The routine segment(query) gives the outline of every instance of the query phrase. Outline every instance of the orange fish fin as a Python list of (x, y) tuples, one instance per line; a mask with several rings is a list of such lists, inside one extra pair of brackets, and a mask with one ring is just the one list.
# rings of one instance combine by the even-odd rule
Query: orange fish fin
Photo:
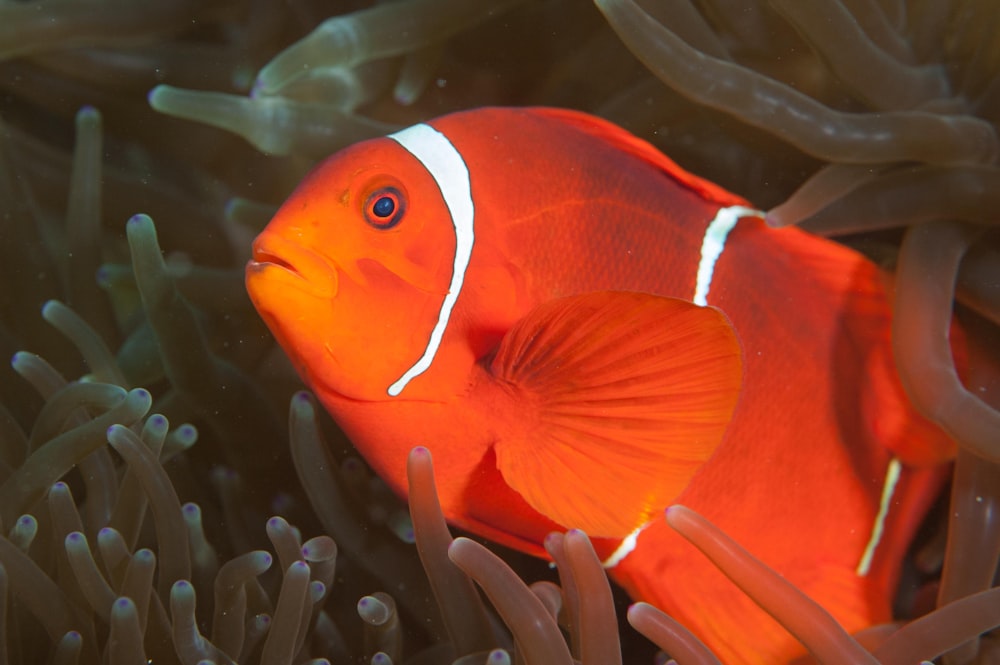
[(708, 181), (687, 172), (650, 143), (612, 123), (592, 115), (573, 110), (550, 107), (531, 107), (524, 110), (531, 114), (556, 120), (602, 140), (660, 169), (684, 186), (694, 191), (702, 198), (713, 201), (722, 206), (740, 205), (752, 207), (746, 200)]
[[(866, 353), (863, 374), (851, 380), (859, 389), (857, 401), (860, 405), (861, 431), (871, 433), (873, 442), (888, 450), (904, 464), (910, 466), (930, 466), (950, 461), (956, 453), (955, 443), (937, 425), (923, 417), (916, 411), (905, 392), (896, 367), (891, 341), (892, 327), (891, 277), (850, 248), (816, 242), (812, 236), (797, 234), (798, 255), (812, 267), (804, 272), (817, 281), (816, 288), (840, 294), (842, 299), (837, 305), (846, 313), (841, 347), (836, 350), (851, 358)], [(953, 325), (953, 336), (961, 334)], [(835, 359), (834, 368), (840, 363)]]
[(720, 443), (738, 398), (742, 375), (741, 347), (728, 320), (719, 310), (676, 299), (641, 293), (604, 291), (556, 299), (537, 307), (506, 333), (489, 368), (507, 398), (509, 428), (500, 435), (493, 449), (504, 481), (540, 513), (565, 527), (582, 528), (594, 537), (624, 537), (674, 500)]
[(953, 460), (957, 452), (956, 444), (939, 426), (916, 411), (906, 394), (899, 376), (889, 342), (885, 354), (870, 353), (866, 367), (867, 379), (862, 388), (863, 413), (871, 425), (876, 439), (905, 465), (915, 467), (928, 467), (942, 464)]

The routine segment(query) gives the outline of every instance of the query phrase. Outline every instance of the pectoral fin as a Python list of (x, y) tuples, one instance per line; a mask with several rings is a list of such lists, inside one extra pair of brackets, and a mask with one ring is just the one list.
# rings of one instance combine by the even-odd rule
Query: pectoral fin
[(722, 311), (677, 299), (632, 292), (597, 292), (553, 300), (538, 307), (511, 329), (503, 339), (489, 369), (507, 388), (517, 424), (493, 446), (502, 478), (537, 511), (565, 527), (582, 528), (592, 536), (622, 538), (672, 502), (721, 442), (739, 395), (742, 371), (741, 350), (734, 330)]

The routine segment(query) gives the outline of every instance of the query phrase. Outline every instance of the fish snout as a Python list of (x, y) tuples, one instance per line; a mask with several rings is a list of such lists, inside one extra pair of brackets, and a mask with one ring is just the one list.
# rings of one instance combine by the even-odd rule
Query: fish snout
[(247, 277), (258, 276), (268, 279), (276, 278), (293, 288), (303, 289), (320, 298), (332, 298), (337, 294), (338, 288), (337, 268), (332, 261), (318, 253), (298, 243), (291, 242), (281, 237), (262, 234), (253, 242), (252, 257), (246, 266)]

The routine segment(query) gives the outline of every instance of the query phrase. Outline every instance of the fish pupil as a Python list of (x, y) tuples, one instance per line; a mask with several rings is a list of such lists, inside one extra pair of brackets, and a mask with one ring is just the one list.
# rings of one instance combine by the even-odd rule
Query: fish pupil
[(384, 218), (391, 216), (395, 209), (395, 203), (391, 197), (384, 196), (376, 200), (372, 208), (373, 212), (377, 217)]
[(387, 230), (393, 228), (401, 221), (406, 209), (406, 202), (401, 192), (394, 187), (383, 187), (371, 194), (366, 200), (363, 210), (364, 217), (367, 223), (379, 230)]

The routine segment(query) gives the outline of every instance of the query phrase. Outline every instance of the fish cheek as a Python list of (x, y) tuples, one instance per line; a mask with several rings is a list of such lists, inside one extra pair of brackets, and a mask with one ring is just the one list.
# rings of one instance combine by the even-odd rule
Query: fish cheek
[[(406, 216), (399, 227), (386, 232), (372, 232), (368, 252), (364, 254), (369, 262), (376, 265), (382, 270), (390, 272), (414, 288), (443, 297), (447, 293), (455, 258), (455, 240), (453, 231), (437, 233), (437, 227), (445, 224), (427, 225), (424, 219), (415, 214)], [(370, 266), (366, 269), (363, 264), (367, 259), (361, 259), (356, 263), (368, 280), (377, 270)]]
[(436, 293), (443, 296), (448, 290), (448, 282), (453, 268), (454, 258), (454, 246), (445, 246), (446, 243), (436, 243), (432, 246), (425, 242), (408, 247), (403, 256), (406, 263), (399, 266), (400, 273), (405, 275), (410, 284), (424, 291)]
[(335, 301), (331, 327), (325, 334), (326, 353), (337, 368), (338, 375), (323, 378), (334, 391), (356, 399), (379, 400), (388, 398), (388, 389), (422, 354), (435, 321), (440, 298), (415, 288), (374, 260), (358, 261), (357, 268), (363, 279), (362, 284), (348, 278), (342, 281)]

